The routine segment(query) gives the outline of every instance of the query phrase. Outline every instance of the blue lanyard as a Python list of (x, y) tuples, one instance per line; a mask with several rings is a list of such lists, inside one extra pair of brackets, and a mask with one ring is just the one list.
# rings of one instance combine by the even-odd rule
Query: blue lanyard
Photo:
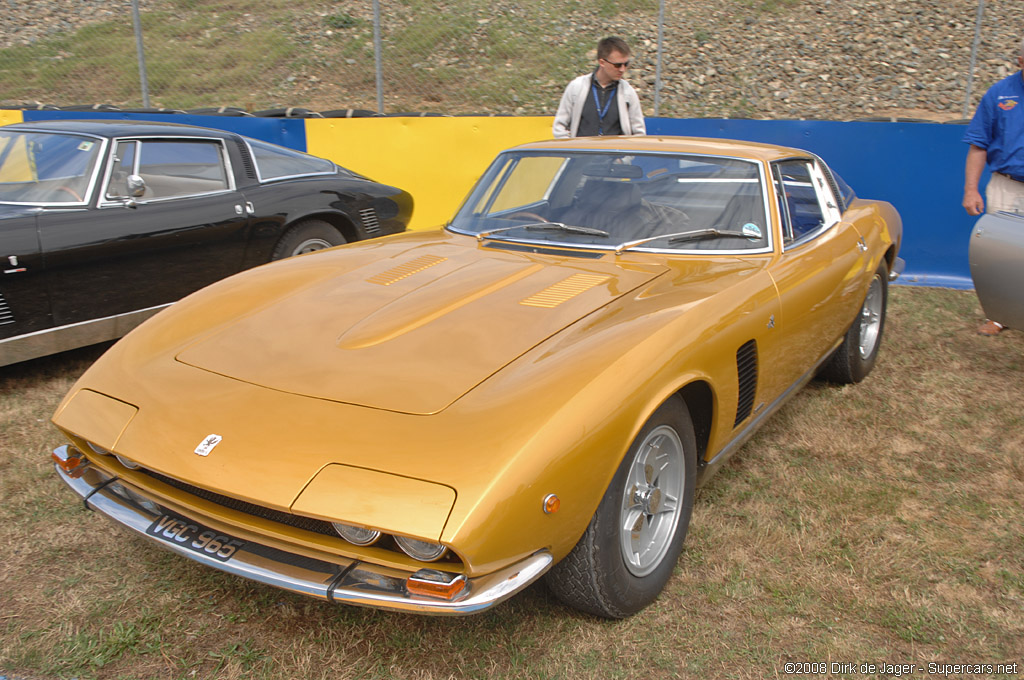
[(603, 135), (602, 122), (609, 108), (617, 93), (617, 82), (609, 94), (608, 98), (603, 108), (600, 106), (597, 87), (596, 83), (592, 82), (592, 93), (596, 109), (599, 117), (598, 126), (598, 136)]

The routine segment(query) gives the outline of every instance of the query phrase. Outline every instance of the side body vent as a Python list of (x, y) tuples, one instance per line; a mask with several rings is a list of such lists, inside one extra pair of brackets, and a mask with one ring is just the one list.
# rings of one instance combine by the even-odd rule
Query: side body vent
[(0, 293), (0, 326), (14, 323), (15, 320), (13, 314), (2, 293)]
[(758, 368), (757, 346), (755, 340), (750, 340), (739, 348), (736, 353), (738, 380), (738, 397), (737, 410), (734, 428), (751, 415), (757, 390)]
[(258, 177), (255, 166), (248, 147), (244, 143), (239, 141), (236, 144), (243, 166), (245, 176), (250, 179), (257, 181)]
[(366, 208), (359, 211), (360, 218), (365, 230), (368, 235), (373, 235), (380, 232), (380, 226), (378, 217), (375, 210), (372, 208)]

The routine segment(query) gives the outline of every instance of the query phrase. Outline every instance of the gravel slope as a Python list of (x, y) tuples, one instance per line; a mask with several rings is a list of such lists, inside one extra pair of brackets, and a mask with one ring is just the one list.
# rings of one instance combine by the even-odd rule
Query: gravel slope
[[(967, 94), (979, 0), (666, 0), (661, 71), (663, 84), (656, 112), (654, 91), (658, 41), (656, 0), (618, 0), (617, 8), (642, 7), (607, 18), (591, 8), (598, 3), (569, 3), (570, 13), (550, 12), (544, 43), (559, 45), (590, 44), (602, 35), (617, 34), (628, 38), (636, 51), (629, 79), (639, 89), (647, 115), (720, 117), (853, 119), (880, 116), (908, 116), (947, 121), (969, 116), (981, 95), (991, 83), (1016, 69), (1013, 58), (1024, 34), (1024, 0), (985, 0), (974, 76)], [(20, 45), (63, 34), (90, 22), (131, 19), (131, 0), (0, 0), (0, 46)], [(344, 108), (370, 96), (346, 89), (335, 67), (319, 77), (308, 78), (308, 87), (283, 94), (282, 106)], [(524, 58), (536, 60), (535, 79), (523, 84), (534, 96), (525, 106), (514, 95), (503, 112), (525, 114), (552, 113), (564, 83), (545, 70), (543, 43), (524, 51)], [(297, 14), (288, 31), (317, 48), (327, 32), (323, 17), (341, 11), (338, 4), (324, 0)], [(489, 16), (521, 16), (528, 0), (497, 0), (471, 9), (484, 32)], [(382, 0), (385, 26), (402, 26), (412, 5), (395, 0)], [(434, 45), (433, 53), (454, 62), (471, 63), (473, 56), (467, 43)], [(350, 0), (342, 7), (347, 14), (367, 21), (372, 18), (372, 0)], [(175, 8), (173, 0), (139, 0), (142, 11)], [(436, 106), (448, 112), (459, 112), (459, 92), (452, 92)], [(437, 12), (451, 11), (461, 0), (439, 0)], [(252, 21), (259, 21), (258, 4), (253, 2)]]

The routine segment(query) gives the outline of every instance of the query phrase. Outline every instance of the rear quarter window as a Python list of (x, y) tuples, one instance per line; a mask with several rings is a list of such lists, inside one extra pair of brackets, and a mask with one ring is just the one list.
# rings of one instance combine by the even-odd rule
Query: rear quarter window
[(331, 161), (286, 148), (267, 143), (254, 140), (248, 140), (254, 158), (260, 180), (265, 181), (305, 175), (334, 174), (336, 166)]

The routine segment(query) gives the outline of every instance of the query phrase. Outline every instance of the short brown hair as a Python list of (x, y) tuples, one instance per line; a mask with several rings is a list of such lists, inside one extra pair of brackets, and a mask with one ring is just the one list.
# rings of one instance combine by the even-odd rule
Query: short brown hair
[(618, 37), (610, 36), (600, 40), (597, 47), (597, 59), (606, 59), (610, 55), (612, 51), (617, 51), (626, 56), (630, 56), (631, 52), (629, 47), (624, 40)]

